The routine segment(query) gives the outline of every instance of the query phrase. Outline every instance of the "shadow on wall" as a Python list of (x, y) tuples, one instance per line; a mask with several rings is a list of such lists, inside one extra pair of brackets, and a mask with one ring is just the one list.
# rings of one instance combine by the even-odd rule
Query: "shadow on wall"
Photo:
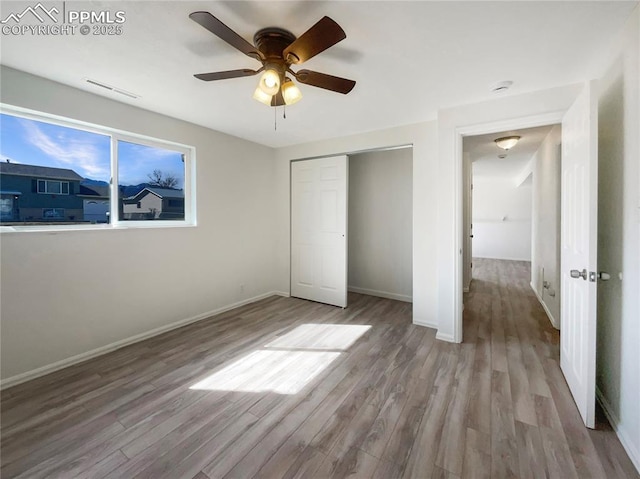
[(616, 79), (602, 91), (599, 104), (599, 121), (598, 140), (599, 144), (598, 199), (598, 270), (611, 272), (611, 280), (598, 283), (597, 380), (598, 387), (607, 392), (607, 399), (615, 410), (619, 411), (620, 391), (621, 353), (623, 349), (622, 327), (623, 307), (623, 288), (616, 272), (623, 271), (624, 199), (625, 190), (620, 186), (625, 184), (624, 157), (625, 132), (624, 127), (624, 87), (622, 73), (622, 61), (613, 65), (611, 73)]

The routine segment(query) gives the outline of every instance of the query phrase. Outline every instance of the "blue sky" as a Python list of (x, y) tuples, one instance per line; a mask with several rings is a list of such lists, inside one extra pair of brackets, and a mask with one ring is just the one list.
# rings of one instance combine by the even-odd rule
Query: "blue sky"
[[(93, 133), (4, 114), (0, 114), (0, 162), (8, 159), (16, 163), (72, 169), (81, 176), (95, 180), (110, 181), (110, 137)], [(124, 142), (119, 143), (119, 184), (124, 185), (134, 185), (148, 181), (147, 175), (156, 169), (175, 175), (179, 180), (179, 188), (183, 188), (184, 168), (181, 154), (173, 151)]]

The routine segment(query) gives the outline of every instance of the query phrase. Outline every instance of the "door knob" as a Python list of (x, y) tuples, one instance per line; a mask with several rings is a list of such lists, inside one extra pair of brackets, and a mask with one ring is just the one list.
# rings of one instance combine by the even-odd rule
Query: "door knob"
[(571, 270), (570, 272), (570, 276), (573, 278), (578, 279), (576, 278), (581, 278), (584, 280), (588, 279), (587, 278), (587, 270), (585, 269), (581, 270), (583, 271), (575, 270)]
[(602, 281), (609, 281), (610, 279), (611, 278), (609, 273), (605, 272), (599, 272), (598, 275), (598, 279), (600, 279)]

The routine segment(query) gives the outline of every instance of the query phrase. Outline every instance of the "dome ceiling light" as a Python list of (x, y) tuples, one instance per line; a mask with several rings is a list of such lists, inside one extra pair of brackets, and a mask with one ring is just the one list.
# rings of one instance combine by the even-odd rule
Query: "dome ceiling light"
[(516, 135), (512, 136), (502, 137), (494, 140), (497, 146), (500, 148), (508, 151), (512, 148), (517, 144), (521, 137)]

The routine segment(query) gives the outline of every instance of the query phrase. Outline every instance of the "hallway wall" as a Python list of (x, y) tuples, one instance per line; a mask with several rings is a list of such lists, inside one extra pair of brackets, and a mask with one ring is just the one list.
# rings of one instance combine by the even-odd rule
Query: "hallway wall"
[(599, 399), (620, 439), (636, 467), (640, 471), (640, 365), (637, 349), (640, 344), (640, 235), (640, 163), (640, 96), (640, 7), (637, 7), (625, 28), (615, 49), (608, 56), (613, 60), (600, 78), (599, 121), (599, 181), (598, 270), (611, 273), (611, 281), (598, 283), (598, 307), (597, 384)]
[[(560, 328), (560, 193), (561, 161), (560, 147), (561, 141), (561, 125), (556, 125), (549, 133), (532, 159), (533, 180), (532, 231), (532, 260), (531, 285), (541, 301), (553, 325)], [(543, 288), (543, 282), (548, 282), (548, 288)]]
[(501, 179), (489, 180), (474, 178), (472, 191), (473, 201), (472, 219), (473, 229), (473, 245), (472, 249), (473, 257), (498, 259), (531, 261), (531, 231), (532, 191), (530, 182), (517, 187), (511, 179)]

